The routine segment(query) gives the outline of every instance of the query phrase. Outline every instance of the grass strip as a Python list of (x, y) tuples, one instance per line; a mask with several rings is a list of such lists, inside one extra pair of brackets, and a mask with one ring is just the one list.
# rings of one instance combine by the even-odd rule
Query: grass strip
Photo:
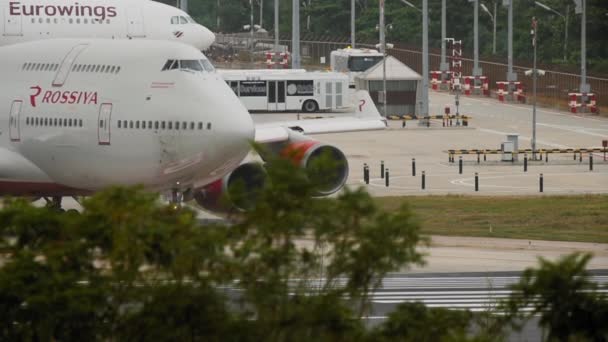
[(601, 195), (522, 197), (488, 197), (456, 196), (443, 196), (413, 197), (381, 197), (376, 199), (380, 206), (386, 210), (395, 210), (404, 202), (408, 203), (419, 219), (424, 234), (527, 239), (608, 243), (608, 195)]

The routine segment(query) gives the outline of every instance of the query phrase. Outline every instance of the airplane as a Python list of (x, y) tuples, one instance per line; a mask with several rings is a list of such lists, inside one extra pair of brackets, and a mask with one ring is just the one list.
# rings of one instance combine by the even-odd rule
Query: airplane
[(215, 40), (215, 35), (205, 27), (196, 23), (188, 14), (177, 8), (158, 2), (147, 0), (46, 0), (5, 0), (0, 5), (0, 13), (3, 17), (3, 22), (0, 28), (0, 46), (35, 40), (59, 38), (97, 38), (120, 39), (146, 39), (178, 41), (191, 45), (200, 50), (207, 50)]
[[(241, 179), (248, 186), (260, 186), (254, 180), (265, 174), (259, 163), (246, 160), (254, 140), (286, 158), (296, 158), (299, 166), (306, 168), (326, 150), (341, 165), (333, 182), (320, 190), (318, 195), (328, 195), (342, 189), (349, 174), (345, 154), (335, 147), (312, 139), (309, 134), (320, 133), (386, 129), (386, 123), (379, 114), (367, 92), (357, 93), (355, 117), (264, 124), (256, 126), (248, 112), (205, 56), (194, 47), (171, 41), (91, 39), (55, 39), (35, 41), (0, 47), (0, 72), (3, 76), (0, 86), (0, 196), (43, 197), (54, 207), (60, 208), (62, 197), (87, 196), (107, 187), (118, 185), (142, 185), (151, 191), (169, 193), (178, 201), (193, 199), (204, 208), (214, 211), (221, 207), (219, 201), (232, 183)], [(284, 151), (297, 152), (294, 157)]]

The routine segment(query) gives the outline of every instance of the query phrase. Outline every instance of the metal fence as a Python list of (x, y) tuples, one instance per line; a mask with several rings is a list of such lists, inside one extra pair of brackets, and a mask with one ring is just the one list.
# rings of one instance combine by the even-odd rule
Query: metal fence
[[(580, 75), (568, 72), (550, 70), (546, 70), (545, 75), (538, 78), (537, 94), (539, 103), (552, 107), (563, 109), (567, 108), (569, 92), (578, 92), (580, 81)], [(330, 41), (314, 40), (307, 40), (303, 37), (301, 48), (303, 63), (308, 67), (325, 69), (329, 67), (331, 51), (347, 47), (350, 43), (346, 40), (340, 40), (330, 37), (325, 37)], [(394, 48), (389, 50), (389, 53), (417, 72), (422, 74), (422, 64), (421, 51), (416, 48), (397, 43)], [(497, 89), (496, 81), (506, 81), (508, 64), (494, 61), (480, 61), (480, 66), (483, 70), (483, 75), (488, 77), (492, 91)], [(587, 80), (596, 96), (598, 105), (608, 108), (608, 78), (588, 76)], [(517, 73), (518, 81), (522, 82), (526, 94), (532, 92), (532, 78), (524, 75), (525, 71), (531, 69), (531, 66), (524, 62), (514, 62), (514, 72)], [(242, 46), (251, 47), (251, 42), (247, 41), (248, 37), (231, 35), (218, 36), (218, 43), (234, 46)], [(429, 55), (429, 63), (430, 71), (439, 70), (440, 55), (437, 49), (432, 49)], [(463, 75), (472, 75), (473, 59), (463, 57)], [(254, 45), (262, 43), (266, 46), (274, 42), (273, 38), (256, 37)], [(280, 44), (286, 46), (291, 52), (291, 39), (281, 39)], [(373, 44), (360, 43), (356, 47), (375, 48)], [(323, 56), (326, 64), (320, 64)]]

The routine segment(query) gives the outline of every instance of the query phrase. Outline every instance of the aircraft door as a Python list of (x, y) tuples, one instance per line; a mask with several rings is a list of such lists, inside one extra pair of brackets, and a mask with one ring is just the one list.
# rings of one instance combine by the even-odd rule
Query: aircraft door
[(139, 8), (130, 8), (127, 13), (128, 15), (127, 21), (128, 29), (128, 38), (144, 38), (146, 37), (144, 25), (144, 21), (141, 9)]
[(74, 47), (65, 57), (56, 74), (52, 84), (55, 87), (61, 87), (65, 82), (69, 74), (76, 59), (81, 52), (89, 46), (86, 44), (79, 44)]
[(9, 132), (10, 140), (14, 142), (20, 142), (20, 117), (22, 105), (22, 100), (15, 100), (12, 104), (10, 113), (9, 122)]
[(111, 119), (112, 109), (113, 105), (109, 103), (105, 103), (101, 105), (99, 114), (98, 123), (98, 139), (99, 145), (111, 145)]
[(21, 16), (10, 16), (10, 9), (7, 7), (4, 12), (4, 29), (3, 36), (23, 36), (22, 27), (22, 23)]

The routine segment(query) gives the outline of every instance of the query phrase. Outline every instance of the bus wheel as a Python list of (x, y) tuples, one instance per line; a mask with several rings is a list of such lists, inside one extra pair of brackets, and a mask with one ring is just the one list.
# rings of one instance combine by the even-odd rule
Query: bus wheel
[(309, 113), (317, 112), (319, 108), (319, 107), (316, 101), (312, 100), (308, 100), (304, 102), (302, 108), (303, 111)]

